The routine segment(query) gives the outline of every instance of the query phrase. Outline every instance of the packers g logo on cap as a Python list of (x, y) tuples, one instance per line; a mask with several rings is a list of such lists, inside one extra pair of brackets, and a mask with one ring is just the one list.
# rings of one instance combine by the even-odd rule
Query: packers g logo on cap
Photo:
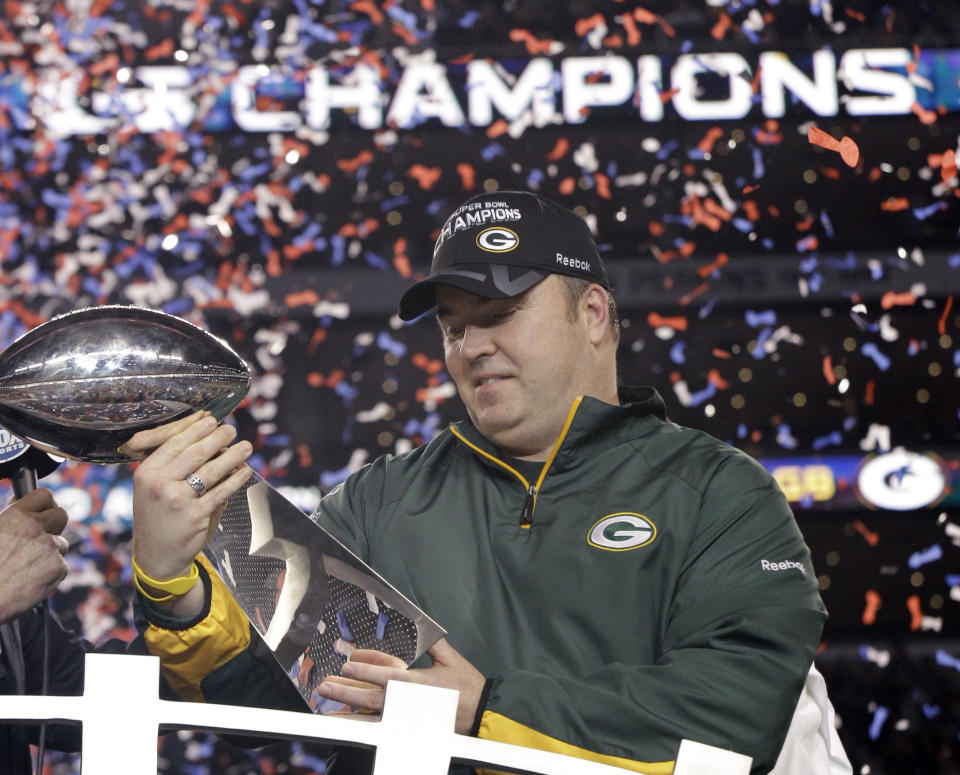
[(483, 230), (477, 235), (476, 244), (484, 251), (496, 253), (504, 253), (514, 250), (519, 244), (519, 236), (513, 231), (503, 227), (490, 227)]
[(651, 521), (641, 514), (629, 512), (620, 512), (606, 516), (599, 520), (591, 527), (587, 538), (588, 544), (596, 548), (612, 551), (624, 551), (644, 546), (650, 543), (655, 539), (657, 531), (655, 526)]

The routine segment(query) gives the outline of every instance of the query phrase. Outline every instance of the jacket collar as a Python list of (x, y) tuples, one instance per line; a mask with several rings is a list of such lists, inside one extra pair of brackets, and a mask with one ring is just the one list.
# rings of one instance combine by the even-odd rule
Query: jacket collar
[[(553, 469), (571, 467), (574, 455), (593, 455), (619, 443), (623, 433), (623, 438), (635, 438), (638, 430), (634, 424), (628, 429), (624, 427), (628, 419), (648, 419), (651, 428), (666, 420), (666, 406), (658, 392), (653, 387), (641, 386), (637, 387), (619, 387), (618, 393), (621, 404), (617, 406), (589, 397), (584, 397), (575, 411), (552, 466)], [(502, 453), (490, 442), (469, 421), (465, 420), (454, 424), (452, 428), (457, 436), (461, 437), (491, 457), (502, 459)]]

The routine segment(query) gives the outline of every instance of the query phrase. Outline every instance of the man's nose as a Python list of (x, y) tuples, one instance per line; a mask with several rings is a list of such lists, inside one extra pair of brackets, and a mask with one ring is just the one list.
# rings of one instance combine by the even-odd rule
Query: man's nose
[(468, 360), (491, 354), (496, 349), (490, 329), (475, 325), (466, 325), (464, 329), (460, 345), (460, 356)]

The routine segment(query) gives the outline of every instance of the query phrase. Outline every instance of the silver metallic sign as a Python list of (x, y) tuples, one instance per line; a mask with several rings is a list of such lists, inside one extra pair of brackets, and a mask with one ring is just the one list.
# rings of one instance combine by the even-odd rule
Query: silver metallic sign
[(127, 306), (104, 306), (77, 310), (56, 317), (24, 334), (0, 354), (0, 425), (37, 447), (58, 456), (96, 463), (128, 462), (130, 458), (120, 453), (117, 448), (138, 431), (169, 422), (204, 408), (222, 420), (241, 402), (249, 387), (251, 378), (247, 365), (230, 347), (210, 333), (175, 316), (152, 310)]

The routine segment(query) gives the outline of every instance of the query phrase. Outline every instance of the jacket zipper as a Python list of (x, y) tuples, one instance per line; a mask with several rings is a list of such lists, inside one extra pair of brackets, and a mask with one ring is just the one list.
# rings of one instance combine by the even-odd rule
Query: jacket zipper
[(450, 430), (455, 437), (479, 454), (495, 463), (513, 474), (522, 483), (526, 490), (520, 517), (520, 527), (525, 530), (530, 530), (539, 489), (565, 438), (578, 408), (584, 396), (577, 396), (572, 405), (565, 423), (558, 438), (553, 447), (549, 456), (541, 470), (540, 476), (535, 484), (530, 484), (522, 474), (512, 467), (469, 441), (451, 425)]

